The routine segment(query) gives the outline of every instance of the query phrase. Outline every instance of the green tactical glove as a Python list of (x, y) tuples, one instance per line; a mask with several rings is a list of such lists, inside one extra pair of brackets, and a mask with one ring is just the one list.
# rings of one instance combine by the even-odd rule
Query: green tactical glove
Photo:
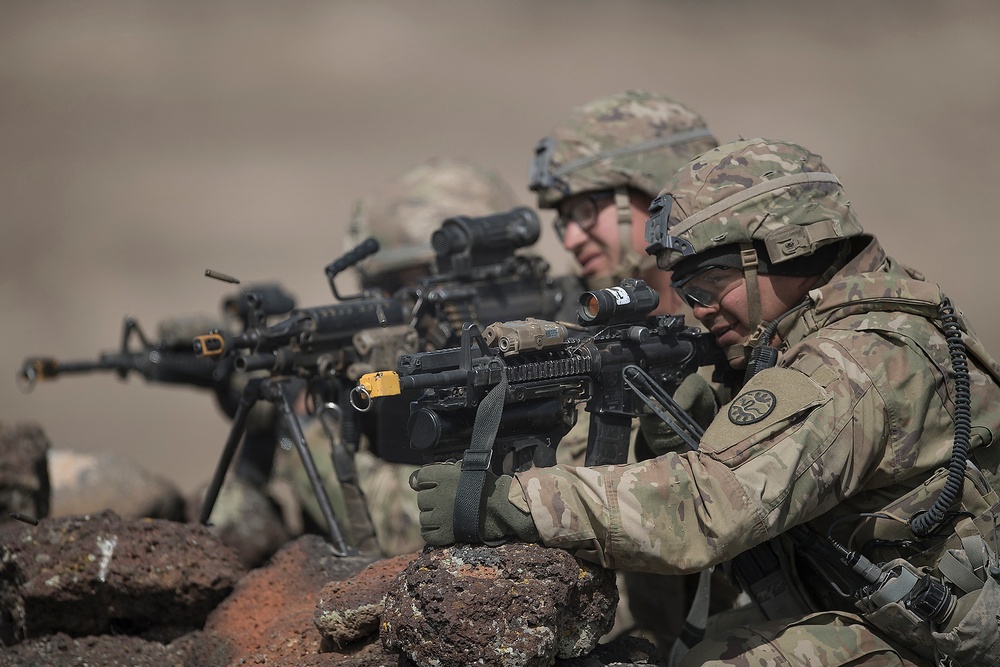
[[(708, 427), (718, 411), (718, 402), (715, 394), (708, 382), (700, 374), (692, 373), (685, 378), (678, 387), (673, 396), (675, 400), (703, 429)], [(636, 443), (636, 456), (639, 461), (658, 456), (670, 451), (684, 452), (689, 448), (674, 431), (655, 414), (639, 417), (640, 435)]]
[[(410, 485), (417, 493), (417, 505), (420, 511), (419, 517), (421, 534), (427, 543), (436, 546), (442, 546), (454, 543), (454, 518), (455, 500), (461, 472), (460, 466), (453, 463), (437, 463), (423, 466), (410, 476)], [(531, 516), (510, 502), (508, 496), (513, 478), (506, 475), (499, 477), (488, 471), (484, 487), (485, 507), (480, 516), (479, 533), (484, 542), (496, 542), (511, 537), (516, 537), (525, 542), (538, 542), (540, 538)]]

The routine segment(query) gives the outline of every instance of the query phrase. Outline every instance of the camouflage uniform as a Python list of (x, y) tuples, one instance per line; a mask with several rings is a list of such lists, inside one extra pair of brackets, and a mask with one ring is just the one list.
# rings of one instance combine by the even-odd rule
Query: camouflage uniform
[[(420, 163), (385, 185), (372, 196), (355, 203), (349, 232), (348, 247), (352, 247), (369, 237), (377, 238), (381, 247), (378, 252), (355, 267), (362, 286), (390, 293), (431, 273), (435, 255), (430, 245), (430, 236), (445, 219), (459, 215), (477, 217), (512, 209), (519, 203), (504, 180), (493, 171), (464, 160), (437, 156)], [(380, 552), (387, 557), (417, 551), (423, 546), (414, 494), (407, 479), (420, 466), (388, 462), (377, 457), (367, 436), (363, 435), (355, 460), (358, 481), (366, 502)], [(337, 517), (345, 517), (345, 496), (330, 461), (329, 443), (321, 424), (315, 420), (304, 429)], [(281, 474), (292, 481), (291, 485), (310, 519), (322, 527), (323, 521), (304, 470), (297, 456), (285, 456)], [(357, 544), (357, 534), (363, 531), (355, 516), (341, 526), (348, 541)]]
[[(700, 114), (674, 99), (647, 91), (633, 90), (597, 99), (578, 108), (538, 144), (528, 186), (536, 193), (539, 208), (558, 209), (562, 202), (581, 193), (614, 190), (619, 224), (619, 259), (611, 274), (580, 277), (578, 290), (599, 289), (619, 284), (623, 278), (647, 276), (656, 271), (655, 258), (635, 251), (628, 192), (640, 193), (648, 206), (667, 180), (691, 159), (718, 144)], [(661, 650), (666, 651), (683, 625), (687, 604), (676, 601), (690, 599), (698, 577), (678, 578), (625, 572), (619, 576), (622, 599), (620, 618), (627, 608), (645, 634), (652, 634)], [(589, 415), (581, 410), (577, 426), (561, 441), (557, 453), (558, 462), (582, 466), (586, 451)], [(724, 581), (716, 585), (716, 609), (731, 607), (734, 591)], [(670, 312), (691, 316), (683, 307), (669, 306)], [(672, 293), (661, 294), (661, 299), (673, 299)]]
[[(573, 550), (608, 567), (681, 574), (723, 563), (762, 543), (786, 544), (791, 528), (803, 525), (823, 536), (832, 527), (842, 540), (906, 536), (905, 524), (859, 517), (845, 528), (835, 520), (878, 511), (905, 518), (930, 505), (952, 452), (956, 392), (949, 349), (941, 329), (939, 305), (945, 298), (938, 286), (887, 256), (875, 238), (864, 234), (840, 186), (817, 156), (793, 144), (760, 140), (729, 143), (694, 160), (666, 185), (670, 208), (664, 234), (647, 232), (663, 269), (720, 245), (761, 241), (770, 249), (769, 260), (807, 255), (823, 245), (851, 238), (853, 253), (838, 271), (809, 292), (807, 306), (783, 319), (778, 328), (781, 341), (778, 364), (753, 376), (709, 426), (698, 451), (666, 454), (637, 464), (587, 468), (563, 467), (519, 473), (508, 499), (529, 512), (545, 545)], [(831, 580), (795, 554), (783, 568), (804, 608), (786, 618), (748, 626), (697, 646), (683, 664), (931, 664), (927, 649), (871, 626), (828, 586)], [(959, 507), (981, 517), (995, 511), (1000, 479), (1000, 371), (959, 312), (957, 318), (968, 350), (972, 424), (970, 460), (982, 473), (970, 468)], [(955, 538), (948, 529), (940, 538), (924, 542), (914, 565), (930, 567)], [(878, 563), (901, 555), (883, 544), (868, 555)], [(966, 517), (953, 527), (964, 535), (986, 529)]]

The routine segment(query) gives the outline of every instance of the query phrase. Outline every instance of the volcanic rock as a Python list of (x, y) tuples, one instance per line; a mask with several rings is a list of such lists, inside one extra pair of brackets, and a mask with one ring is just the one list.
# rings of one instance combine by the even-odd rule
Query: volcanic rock
[(618, 594), (613, 572), (576, 559), (566, 551), (529, 544), (514, 543), (496, 547), (457, 545), (447, 548), (427, 549), (407, 567), (387, 596), (382, 617), (381, 638), (387, 649), (401, 651), (419, 667), (448, 667), (474, 664), (510, 667), (549, 667), (558, 658), (574, 658), (591, 652), (613, 623)]
[(109, 510), (100, 514), (42, 520), (38, 525), (6, 525), (0, 537), (0, 607), (3, 611), (4, 643), (57, 632), (78, 636), (113, 632), (134, 633), (153, 627), (199, 628), (209, 613), (231, 590), (244, 571), (233, 552), (202, 526), (154, 519), (122, 519)]

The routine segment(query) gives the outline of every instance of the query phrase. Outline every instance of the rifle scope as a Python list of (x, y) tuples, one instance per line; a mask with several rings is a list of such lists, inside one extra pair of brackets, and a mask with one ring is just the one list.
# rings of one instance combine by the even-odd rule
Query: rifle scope
[(434, 231), (431, 237), (431, 245), (435, 253), (439, 272), (447, 272), (494, 263), (507, 257), (513, 250), (534, 244), (539, 239), (540, 223), (537, 214), (527, 207), (519, 207), (507, 212), (478, 217), (456, 216), (443, 221), (440, 228)]
[(659, 305), (659, 295), (642, 280), (627, 277), (617, 286), (599, 290), (585, 292), (580, 296), (577, 314), (579, 322), (582, 326), (595, 326), (619, 324), (636, 321), (645, 317)]

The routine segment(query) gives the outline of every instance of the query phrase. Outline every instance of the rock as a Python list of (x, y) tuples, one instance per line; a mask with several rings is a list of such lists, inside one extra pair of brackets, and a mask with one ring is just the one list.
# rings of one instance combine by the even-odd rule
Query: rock
[(213, 608), (229, 593), (244, 571), (235, 554), (202, 526), (155, 519), (122, 519), (109, 510), (95, 515), (42, 520), (38, 526), (6, 526), (0, 538), (0, 609), (5, 609), (6, 643), (57, 632), (78, 636), (112, 632), (133, 633), (156, 626), (199, 628)]
[(154, 519), (124, 519), (109, 510), (95, 515), (43, 519), (37, 526), (13, 522), (0, 528), (0, 640), (10, 646), (0, 651), (0, 666), (127, 664), (137, 667), (236, 667), (243, 664), (276, 667), (397, 667), (417, 665), (556, 665), (560, 667), (622, 667), (660, 664), (655, 648), (644, 640), (629, 637), (594, 647), (612, 623), (616, 598), (613, 573), (576, 560), (565, 551), (517, 543), (496, 548), (460, 546), (380, 560), (374, 555), (338, 557), (321, 537), (309, 534), (283, 546), (265, 567), (247, 572), (235, 553), (205, 526)]
[(46, 460), (46, 452), (50, 449), (50, 444), (41, 427), (34, 422), (22, 422), (0, 421), (0, 524), (12, 522), (10, 513), (19, 513), (37, 520), (48, 516), (50, 505), (50, 482)]
[(183, 639), (166, 645), (138, 637), (115, 635), (99, 635), (77, 638), (61, 633), (28, 640), (0, 652), (0, 664), (4, 667), (77, 667), (83, 665), (127, 665), (131, 667), (177, 667), (185, 664), (189, 639)]
[(328, 543), (317, 535), (305, 535), (288, 544), (273, 556), (267, 565), (247, 574), (232, 593), (209, 617), (193, 649), (188, 663), (189, 667), (216, 667), (234, 664), (266, 664), (272, 667), (287, 665), (351, 665), (350, 659), (359, 658), (358, 653), (377, 652), (378, 660), (397, 659), (381, 651), (379, 647), (358, 647), (354, 653), (320, 653), (322, 637), (313, 620), (321, 589), (330, 581), (345, 579), (361, 571), (375, 560), (374, 556), (337, 557)]
[(49, 470), (52, 487), (52, 517), (92, 514), (110, 509), (123, 518), (156, 518), (180, 521), (184, 520), (184, 500), (179, 490), (172, 482), (152, 473), (121, 455), (108, 452), (88, 453), (62, 449), (51, 449), (48, 454)]
[(530, 544), (514, 543), (495, 547), (459, 545), (447, 548), (427, 549), (406, 568), (386, 597), (380, 633), (385, 648), (403, 653), (419, 667), (444, 667), (474, 664), (513, 667), (551, 666), (557, 658), (571, 658), (589, 654), (612, 625), (618, 596), (613, 572), (576, 559), (566, 551)]
[[(209, 519), (209, 528), (222, 542), (237, 552), (243, 565), (249, 569), (260, 566), (292, 538), (286, 527), (281, 507), (258, 487), (235, 475), (230, 475), (222, 485)], [(188, 501), (186, 513), (189, 521), (196, 522), (199, 517), (207, 486), (195, 493)]]
[(323, 638), (322, 650), (333, 650), (361, 640), (377, 636), (386, 595), (400, 574), (419, 554), (412, 554), (378, 561), (368, 566), (358, 574), (346, 580), (329, 582), (321, 589), (315, 612), (314, 621)]

